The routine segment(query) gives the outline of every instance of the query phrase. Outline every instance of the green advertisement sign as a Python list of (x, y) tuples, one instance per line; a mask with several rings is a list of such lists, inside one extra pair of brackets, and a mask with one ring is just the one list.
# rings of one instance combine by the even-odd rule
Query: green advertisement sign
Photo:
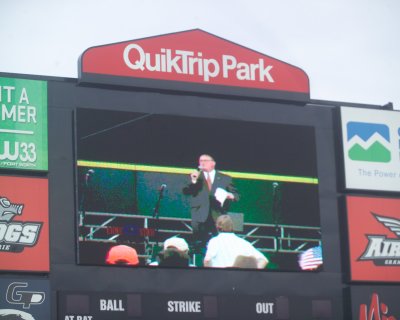
[(0, 168), (12, 169), (48, 171), (48, 150), (47, 117), (47, 82), (43, 81), (8, 78), (0, 78)]

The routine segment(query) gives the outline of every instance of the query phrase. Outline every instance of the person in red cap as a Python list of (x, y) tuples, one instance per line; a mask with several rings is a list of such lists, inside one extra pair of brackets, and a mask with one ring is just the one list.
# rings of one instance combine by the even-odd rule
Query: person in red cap
[(106, 259), (106, 264), (113, 265), (123, 265), (136, 266), (139, 264), (139, 260), (137, 252), (135, 249), (126, 245), (117, 245), (111, 248), (110, 248), (107, 254)]

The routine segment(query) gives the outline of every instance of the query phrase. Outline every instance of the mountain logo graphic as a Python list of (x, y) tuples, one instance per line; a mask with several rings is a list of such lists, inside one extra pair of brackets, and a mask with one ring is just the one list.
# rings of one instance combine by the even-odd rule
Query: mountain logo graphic
[(389, 127), (384, 124), (359, 122), (347, 122), (347, 129), (348, 155), (351, 160), (359, 161), (380, 162), (384, 162), (386, 163), (391, 161), (390, 142), (390, 136)]

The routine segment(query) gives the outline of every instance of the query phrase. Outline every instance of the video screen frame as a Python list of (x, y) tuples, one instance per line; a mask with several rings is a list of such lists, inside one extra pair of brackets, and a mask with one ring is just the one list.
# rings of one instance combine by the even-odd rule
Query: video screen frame
[[(193, 231), (188, 200), (185, 204), (186, 215), (177, 217), (165, 215), (165, 200), (172, 197), (179, 203), (185, 195), (176, 196), (183, 183), (198, 166), (198, 157), (209, 154), (216, 163), (216, 167), (233, 180), (249, 199), (247, 203), (255, 203), (269, 210), (268, 221), (252, 221), (236, 208), (226, 211), (232, 220), (235, 233), (257, 247), (262, 243), (268, 249), (260, 250), (269, 262), (263, 270), (291, 271), (312, 270), (322, 270), (321, 238), (316, 160), (315, 128), (311, 126), (286, 125), (270, 123), (159, 114), (141, 114), (133, 112), (78, 109), (76, 113), (77, 136), (77, 166), (78, 264), (101, 265), (119, 264), (110, 257), (112, 248), (119, 245), (122, 253), (141, 237), (144, 246), (135, 249), (137, 258), (130, 261), (131, 265), (155, 267), (165, 253), (164, 240), (175, 237), (182, 238), (187, 242), (174, 245), (189, 249), (189, 266), (202, 268), (207, 247), (203, 247), (203, 252), (195, 252), (191, 235)], [(121, 130), (132, 123), (136, 125), (140, 121), (153, 123), (142, 136), (149, 140), (141, 148), (151, 152), (143, 152), (134, 162), (125, 155), (118, 161), (119, 154), (101, 155), (95, 159), (89, 155), (97, 150), (92, 141), (115, 130)], [(211, 133), (206, 134), (205, 141), (213, 142), (201, 145), (204, 134), (187, 133), (187, 129), (198, 133), (198, 127), (204, 127), (205, 122), (212, 130), (222, 126), (222, 140), (235, 132), (246, 133), (247, 138), (236, 134), (233, 146), (227, 147)], [(123, 205), (117, 213), (104, 206), (104, 202), (128, 194), (130, 189), (135, 197)], [(106, 186), (111, 177), (118, 177), (122, 183), (114, 187), (115, 194), (104, 196), (100, 190), (91, 190), (94, 183)], [(281, 211), (300, 204), (304, 207), (292, 217), (296, 223), (291, 225), (282, 220)], [(249, 184), (258, 185), (270, 198), (260, 202), (260, 198), (251, 198), (252, 192), (247, 191)], [(108, 140), (103, 137), (103, 149), (110, 147), (112, 140), (122, 142), (117, 145), (123, 150), (127, 139), (116, 139), (113, 132)], [(285, 151), (283, 147), (294, 134), (297, 142), (302, 128), (307, 133), (299, 143), (293, 144)], [(98, 122), (99, 114), (119, 114), (114, 122), (108, 115), (98, 124), (102, 129), (96, 128), (92, 122)], [(274, 139), (254, 139), (254, 133), (266, 132)], [(259, 147), (263, 145), (278, 151), (282, 154), (259, 152)], [(311, 210), (313, 221), (309, 225), (301, 224), (304, 219)], [(288, 191), (296, 200), (282, 202), (282, 198)], [(162, 151), (173, 143), (179, 145), (168, 154)], [(235, 268), (256, 269), (252, 262)], [(179, 128), (169, 138), (164, 134), (173, 128)], [(234, 148), (241, 148), (246, 155), (238, 156)], [(280, 133), (283, 141), (275, 140), (274, 131)], [(140, 190), (147, 187), (152, 191), (145, 196)], [(313, 190), (305, 193), (310, 198), (304, 198), (304, 186)], [(310, 259), (317, 261), (316, 265), (306, 266)], [(253, 154), (261, 154), (261, 160), (255, 161)], [(303, 156), (290, 160), (290, 156), (304, 154), (311, 153)], [(188, 140), (194, 140), (195, 147), (189, 147)], [(165, 232), (169, 227), (177, 233)], [(307, 263), (301, 265), (302, 255)], [(82, 138), (90, 143), (79, 143)], [(157, 158), (160, 154), (166, 155), (163, 159)], [(111, 192), (113, 186), (108, 186), (107, 191)], [(135, 115), (131, 120), (125, 115)], [(285, 168), (292, 163), (294, 168)], [(267, 157), (273, 159), (263, 163)], [(152, 147), (146, 147), (150, 140)], [(298, 174), (305, 171), (307, 175)], [(226, 160), (235, 157), (233, 161)], [(312, 204), (306, 204), (308, 199)]]

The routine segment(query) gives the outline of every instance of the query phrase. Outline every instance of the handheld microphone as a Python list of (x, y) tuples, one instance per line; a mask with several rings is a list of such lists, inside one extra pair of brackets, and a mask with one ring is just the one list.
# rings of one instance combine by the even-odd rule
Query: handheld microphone
[(195, 183), (199, 177), (202, 171), (203, 171), (203, 167), (199, 166), (197, 167), (198, 171), (195, 171), (190, 174), (190, 176), (192, 180), (193, 183)]

